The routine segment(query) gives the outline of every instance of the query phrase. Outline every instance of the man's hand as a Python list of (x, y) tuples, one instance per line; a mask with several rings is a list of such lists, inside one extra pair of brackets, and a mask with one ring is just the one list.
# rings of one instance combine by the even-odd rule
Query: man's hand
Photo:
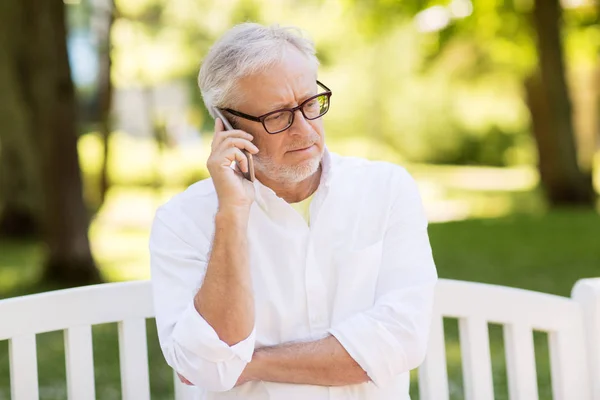
[(241, 130), (224, 130), (223, 122), (218, 118), (215, 123), (215, 132), (211, 147), (211, 153), (207, 161), (207, 166), (213, 181), (217, 194), (220, 208), (249, 209), (254, 199), (254, 188), (251, 182), (247, 181), (240, 173), (231, 168), (231, 164), (235, 161), (243, 172), (248, 172), (248, 161), (242, 150), (243, 149), (252, 154), (256, 154), (259, 150), (251, 141), (254, 137), (248, 133)]
[(248, 368), (250, 364), (248, 364), (246, 368), (242, 373), (238, 379), (234, 387), (237, 387), (253, 380), (255, 380), (250, 377), (249, 371), (248, 373)]

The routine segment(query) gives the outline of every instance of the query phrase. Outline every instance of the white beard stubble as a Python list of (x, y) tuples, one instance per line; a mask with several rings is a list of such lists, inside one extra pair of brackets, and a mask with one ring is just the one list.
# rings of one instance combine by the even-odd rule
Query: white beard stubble
[(323, 153), (318, 156), (297, 165), (277, 165), (272, 162), (271, 158), (267, 158), (263, 159), (257, 155), (254, 155), (254, 168), (274, 180), (284, 182), (291, 182), (296, 183), (304, 180), (316, 173), (320, 165)]

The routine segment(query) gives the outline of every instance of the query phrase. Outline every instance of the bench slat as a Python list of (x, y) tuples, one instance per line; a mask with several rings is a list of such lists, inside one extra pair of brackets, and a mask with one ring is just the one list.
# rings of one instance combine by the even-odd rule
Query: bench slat
[(118, 326), (122, 393), (123, 400), (150, 400), (150, 394), (146, 331), (145, 318), (137, 318), (135, 319), (129, 319), (119, 322)]
[(589, 378), (591, 386), (591, 392), (592, 398), (596, 400), (600, 400), (600, 360), (600, 278), (591, 278), (587, 279), (583, 279), (577, 282), (572, 291), (572, 298), (578, 302), (581, 306), (586, 338), (586, 352), (589, 358)]
[(487, 320), (477, 317), (459, 318), (460, 345), (461, 349), (465, 395), (466, 400), (494, 400), (494, 395), (492, 377), (491, 361), (489, 345), (489, 338)]
[(133, 281), (129, 282), (109, 283), (59, 290), (0, 300), (0, 315), (3, 321), (10, 321), (10, 323), (0, 323), (0, 341), (23, 335), (63, 330), (72, 326), (112, 323), (131, 318), (150, 318), (154, 317), (151, 281)]
[(432, 321), (429, 340), (427, 356), (424, 362), (419, 368), (419, 392), (421, 400), (447, 400), (449, 397), (447, 368), (444, 335), (443, 318), (441, 315), (435, 315)]
[(554, 400), (586, 399), (591, 398), (591, 386), (588, 378), (588, 374), (581, 374), (581, 364), (587, 363), (584, 345), (584, 336), (581, 325), (574, 324), (571, 329), (558, 332), (549, 332), (549, 338), (551, 373), (553, 396)]
[(36, 346), (36, 336), (33, 334), (11, 338), (9, 341), (9, 358), (10, 368), (11, 400), (32, 400), (39, 399), (37, 363)]
[(531, 328), (521, 324), (510, 324), (504, 326), (504, 334), (507, 375), (510, 398), (512, 400), (537, 400), (539, 397), (538, 393), (533, 332)]
[(502, 324), (513, 323), (523, 323), (541, 331), (559, 331), (568, 328), (573, 320), (571, 315), (578, 312), (580, 307), (575, 301), (564, 297), (514, 288), (479, 283), (448, 280), (441, 279), (436, 286), (436, 306), (444, 317), (459, 318), (476, 317), (484, 319), (490, 323)]
[(92, 329), (90, 325), (72, 327), (67, 329), (64, 333), (67, 382), (68, 399), (72, 400), (85, 399), (95, 399), (93, 351), (92, 340)]

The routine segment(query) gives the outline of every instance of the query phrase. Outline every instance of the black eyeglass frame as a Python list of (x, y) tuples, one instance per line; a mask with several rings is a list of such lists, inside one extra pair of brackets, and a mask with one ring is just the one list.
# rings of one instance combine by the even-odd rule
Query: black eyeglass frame
[[(222, 109), (235, 116), (256, 122), (261, 122), (266, 132), (270, 134), (276, 134), (284, 131), (290, 128), (293, 124), (296, 110), (300, 110), (305, 119), (310, 120), (318, 119), (327, 113), (329, 109), (330, 98), (332, 95), (332, 91), (324, 84), (317, 80), (317, 84), (322, 87), (325, 91), (310, 97), (297, 106), (292, 108), (285, 108), (272, 111), (257, 117), (228, 108)], [(274, 114), (278, 113), (291, 110), (292, 116), (289, 125), (285, 128), (271, 133), (267, 128), (265, 122), (266, 118)], [(322, 114), (314, 118), (310, 118), (305, 115), (303, 108), (305, 104), (326, 94), (328, 103), (327, 110)]]

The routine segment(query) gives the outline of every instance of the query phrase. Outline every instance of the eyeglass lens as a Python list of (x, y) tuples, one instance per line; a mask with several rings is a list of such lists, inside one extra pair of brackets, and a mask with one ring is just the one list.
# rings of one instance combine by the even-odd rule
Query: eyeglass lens
[[(302, 110), (304, 117), (310, 120), (316, 119), (326, 113), (329, 107), (329, 99), (327, 95), (323, 94), (312, 99), (303, 105)], [(270, 132), (278, 132), (286, 129), (292, 124), (294, 115), (292, 111), (284, 111), (272, 114), (266, 117), (263, 122), (267, 131)]]

